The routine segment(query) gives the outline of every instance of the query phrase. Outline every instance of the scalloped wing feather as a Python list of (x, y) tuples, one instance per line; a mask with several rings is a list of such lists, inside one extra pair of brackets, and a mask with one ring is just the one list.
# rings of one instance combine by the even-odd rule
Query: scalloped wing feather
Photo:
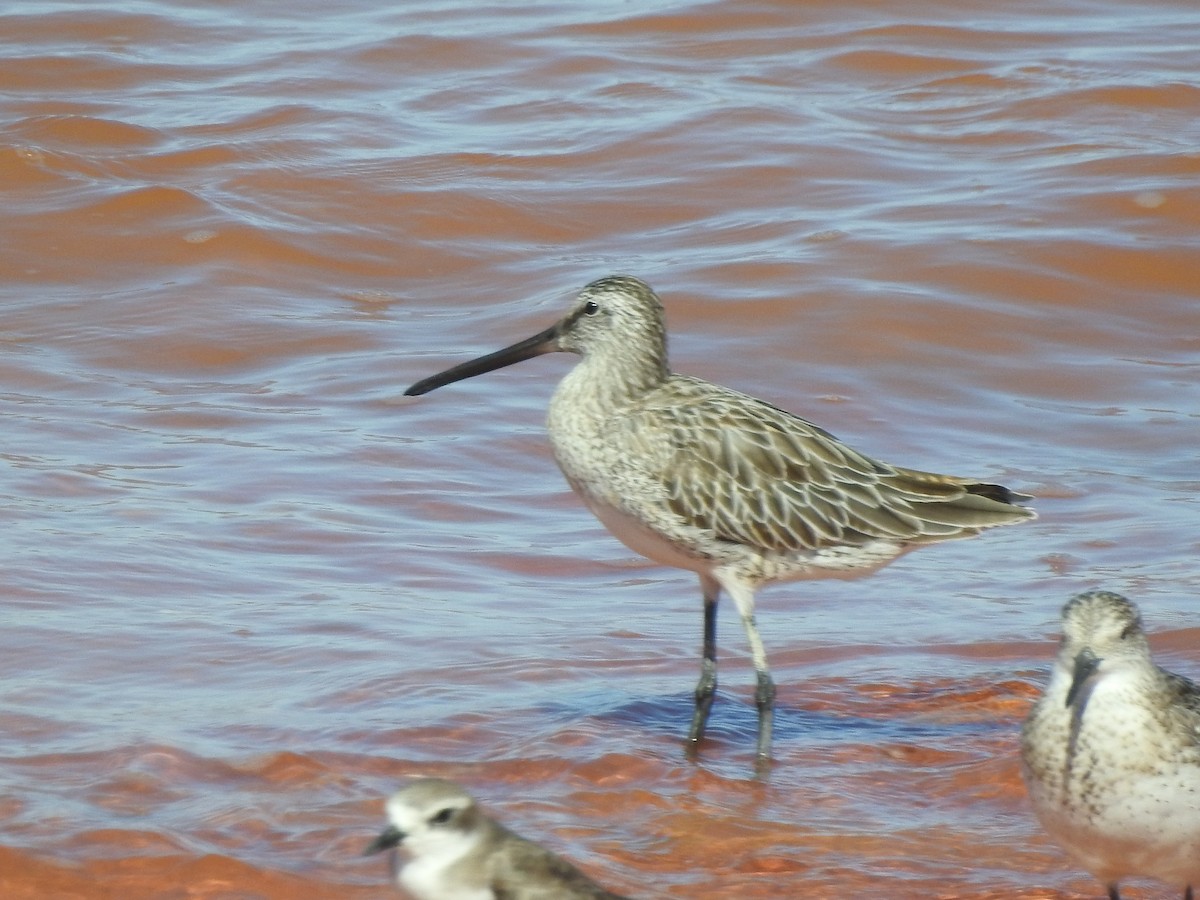
[[(814, 550), (833, 546), (860, 545), (877, 539), (919, 543), (973, 535), (982, 529), (1033, 516), (1033, 512), (992, 497), (994, 485), (884, 465), (852, 449), (816, 425), (756, 399), (677, 375), (663, 394), (671, 400), (670, 462), (664, 469), (663, 481), (669, 509), (692, 525), (708, 530), (719, 538), (770, 551)], [(662, 411), (646, 408), (634, 414), (634, 425), (653, 429)]]

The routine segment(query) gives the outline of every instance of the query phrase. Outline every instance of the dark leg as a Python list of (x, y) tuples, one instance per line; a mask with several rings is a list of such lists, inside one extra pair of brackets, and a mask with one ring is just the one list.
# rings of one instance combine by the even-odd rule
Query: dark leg
[(773, 710), (775, 695), (775, 686), (770, 674), (764, 647), (758, 631), (754, 614), (754, 585), (731, 573), (718, 573), (725, 575), (720, 584), (734, 601), (739, 611), (750, 647), (756, 675), (755, 699), (758, 712), (757, 770), (764, 775), (770, 759), (773, 725)]
[(1193, 895), (1193, 887), (1189, 884), (1186, 889), (1185, 894), (1185, 900), (1194, 900)]
[(1121, 900), (1118, 888), (1118, 884), (1114, 881), (1108, 885), (1108, 896), (1109, 900)]
[(695, 700), (694, 713), (688, 736), (689, 744), (693, 750), (703, 737), (715, 694), (717, 683), (716, 648), (716, 625), (717, 605), (720, 588), (716, 582), (702, 577), (701, 581), (704, 595), (704, 619), (701, 675), (695, 691)]
[(755, 699), (759, 717), (757, 748), (757, 756), (760, 763), (769, 760), (772, 740), (773, 722), (773, 709), (776, 690), (775, 685), (768, 671), (763, 670), (756, 673), (756, 686)]

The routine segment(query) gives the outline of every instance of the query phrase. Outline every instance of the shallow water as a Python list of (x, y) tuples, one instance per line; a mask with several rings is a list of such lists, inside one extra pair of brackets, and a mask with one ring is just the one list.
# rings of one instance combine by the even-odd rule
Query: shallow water
[[(1049, 666), (1060, 604), (1080, 590), (1104, 585), (1140, 602), (1162, 662), (1195, 677), (1200, 254), (1200, 90), (1195, 79), (1200, 13), (1192, 3), (735, 3), (345, 4), (147, 1), (118, 12), (83, 3), (16, 2), (0, 13), (1, 342), (5, 541), (0, 567), (0, 894), (8, 898), (381, 898), (394, 896), (383, 861), (358, 855), (382, 824), (382, 798), (410, 775), (459, 778), (511, 826), (560, 850), (616, 890), (646, 897), (1093, 897), (1100, 889), (1037, 831), (1017, 773), (1016, 731)], [(682, 756), (698, 659), (701, 605), (694, 577), (634, 558), (572, 498), (550, 456), (541, 419), (567, 357), (542, 358), (411, 401), (400, 396), (411, 381), (546, 327), (583, 283), (619, 271), (650, 280), (668, 306), (674, 368), (738, 388), (810, 417), (866, 452), (908, 466), (986, 477), (1038, 495), (1038, 522), (913, 554), (868, 580), (780, 585), (761, 592), (759, 621), (779, 686), (775, 768), (765, 783), (752, 782), (753, 678), (740, 626), (727, 609), (721, 624), (721, 691), (700, 762)]]

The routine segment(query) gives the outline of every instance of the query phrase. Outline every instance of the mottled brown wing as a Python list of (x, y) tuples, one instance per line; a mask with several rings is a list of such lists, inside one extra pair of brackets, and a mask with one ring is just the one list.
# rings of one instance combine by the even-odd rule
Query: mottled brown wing
[(710, 531), (719, 538), (771, 551), (813, 550), (832, 546), (857, 545), (877, 539), (916, 543), (974, 534), (980, 529), (1031, 516), (1031, 512), (996, 497), (1008, 494), (1004, 488), (885, 465), (854, 451), (818, 426), (761, 401), (696, 380), (676, 377), (673, 392), (678, 402), (671, 412), (671, 461), (663, 476), (670, 510), (693, 525)]
[(496, 900), (626, 900), (599, 886), (566, 860), (537, 845), (509, 832), (498, 864), (492, 874), (491, 887)]
[(1196, 744), (1196, 752), (1200, 754), (1200, 686), (1185, 677), (1163, 670), (1167, 689), (1172, 701), (1170, 707), (1173, 715), (1178, 717), (1191, 734)]

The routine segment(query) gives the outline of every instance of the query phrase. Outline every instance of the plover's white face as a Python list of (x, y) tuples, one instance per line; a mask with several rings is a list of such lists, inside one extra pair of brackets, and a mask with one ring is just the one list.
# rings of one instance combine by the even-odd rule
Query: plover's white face
[(399, 883), (416, 896), (422, 898), (474, 896), (474, 893), (448, 892), (448, 883), (461, 880), (462, 873), (451, 879), (448, 870), (475, 849), (486, 833), (482, 815), (469, 795), (453, 782), (430, 778), (414, 782), (392, 796), (386, 806), (389, 825), (367, 849), (367, 854), (393, 849), (403, 851), (412, 861), (395, 869)]
[(464, 852), (477, 839), (478, 813), (473, 799), (455, 784), (438, 779), (423, 779), (412, 784), (393, 795), (387, 802), (388, 818), (393, 827), (404, 835), (401, 845), (413, 858)]
[(1133, 674), (1150, 665), (1150, 649), (1137, 608), (1125, 598), (1117, 594), (1104, 591), (1094, 591), (1079, 595), (1067, 603), (1063, 610), (1063, 638), (1056, 663), (1071, 679), (1066, 705), (1086, 701), (1089, 692), (1099, 678)]

